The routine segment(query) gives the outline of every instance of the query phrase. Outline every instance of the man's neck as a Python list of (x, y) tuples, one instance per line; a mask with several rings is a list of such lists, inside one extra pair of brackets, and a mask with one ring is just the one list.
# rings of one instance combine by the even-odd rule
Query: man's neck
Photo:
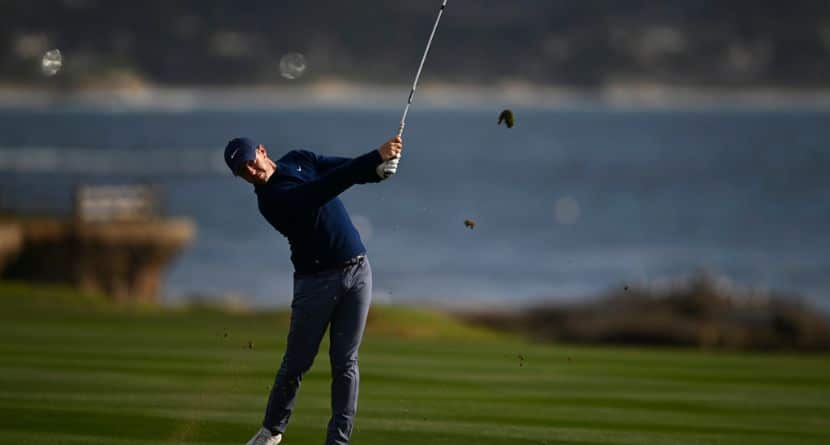
[(267, 182), (271, 179), (272, 175), (276, 173), (278, 168), (277, 164), (269, 159), (269, 162), (271, 167), (270, 171), (268, 171), (265, 181)]

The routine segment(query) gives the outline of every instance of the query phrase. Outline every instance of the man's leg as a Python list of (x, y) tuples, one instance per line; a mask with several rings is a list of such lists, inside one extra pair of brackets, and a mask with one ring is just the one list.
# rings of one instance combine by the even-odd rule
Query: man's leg
[(326, 445), (345, 445), (349, 443), (355, 414), (357, 409), (359, 380), (358, 351), (362, 338), (371, 301), (372, 283), (371, 267), (365, 257), (361, 262), (344, 271), (343, 284), (345, 291), (332, 314), (330, 332), (330, 355), (332, 371), (331, 395), (332, 399), (332, 416), (329, 422)]
[(291, 318), (286, 350), (279, 370), (272, 388), (263, 422), (263, 426), (275, 434), (284, 432), (295, 403), (296, 397), (303, 375), (310, 369), (318, 350), (321, 339), (324, 334), (332, 312), (339, 298), (340, 286), (340, 274), (338, 270), (330, 273), (323, 273), (302, 277), (294, 277), (294, 294), (291, 307)]

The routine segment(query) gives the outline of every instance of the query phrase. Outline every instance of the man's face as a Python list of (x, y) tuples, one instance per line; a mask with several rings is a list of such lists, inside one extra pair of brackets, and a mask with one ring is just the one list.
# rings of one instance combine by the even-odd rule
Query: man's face
[(261, 144), (256, 147), (256, 158), (247, 162), (239, 167), (238, 175), (251, 184), (263, 184), (267, 182), (268, 176), (268, 170), (270, 166), (264, 146)]

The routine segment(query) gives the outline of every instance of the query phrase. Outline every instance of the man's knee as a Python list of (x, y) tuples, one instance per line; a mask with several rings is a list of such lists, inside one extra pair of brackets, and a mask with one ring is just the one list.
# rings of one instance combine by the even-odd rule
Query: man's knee
[(304, 374), (309, 371), (313, 363), (313, 359), (301, 359), (284, 356), (280, 369), (280, 373), (284, 375), (287, 378), (293, 380), (301, 380)]
[(332, 374), (335, 375), (352, 374), (356, 374), (358, 370), (358, 360), (356, 356), (354, 357), (347, 357), (341, 358), (333, 357), (331, 361)]

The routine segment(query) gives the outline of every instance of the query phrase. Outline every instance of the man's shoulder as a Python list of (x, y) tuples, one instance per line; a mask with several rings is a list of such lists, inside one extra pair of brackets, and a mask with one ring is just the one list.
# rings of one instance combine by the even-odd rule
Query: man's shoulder
[(316, 154), (308, 150), (302, 149), (295, 149), (288, 152), (277, 160), (280, 162), (296, 162), (300, 160), (312, 160), (316, 158)]

